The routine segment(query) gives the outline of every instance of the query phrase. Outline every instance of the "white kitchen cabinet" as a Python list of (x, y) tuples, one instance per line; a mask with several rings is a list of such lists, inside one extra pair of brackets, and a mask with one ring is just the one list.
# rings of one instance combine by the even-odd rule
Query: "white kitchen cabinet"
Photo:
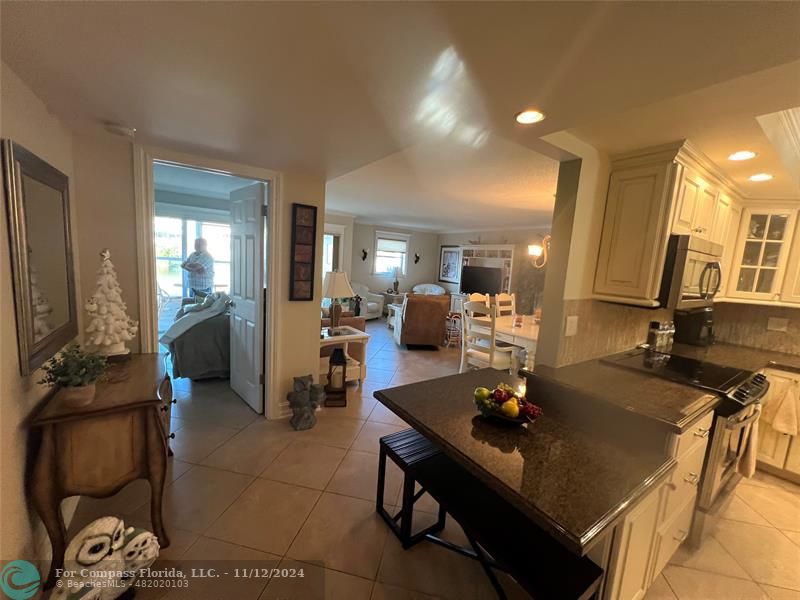
[(730, 197), (723, 193), (719, 193), (715, 201), (715, 206), (710, 235), (710, 241), (724, 246), (727, 241), (732, 211), (732, 201)]
[[(673, 218), (672, 233), (679, 234), (688, 234), (705, 239), (714, 239), (715, 228), (720, 229), (722, 224), (717, 222), (719, 211), (718, 200), (721, 195), (717, 188), (702, 178), (697, 171), (685, 167), (679, 182), (675, 209)], [(723, 220), (727, 214), (719, 215)], [(719, 231), (715, 232), (720, 235)]]
[[(737, 202), (731, 201), (727, 207), (728, 217), (728, 221), (723, 243), (724, 247), (722, 262), (722, 271), (723, 275), (720, 284), (720, 289), (716, 297), (718, 300), (727, 297), (728, 287), (730, 279), (729, 275), (733, 264), (733, 256), (735, 251), (743, 209)], [(726, 198), (722, 194), (720, 198)]]
[(675, 174), (676, 166), (671, 160), (659, 163), (614, 170), (611, 175), (595, 279), (594, 292), (596, 298), (646, 306), (658, 306), (656, 299), (663, 269), (667, 237), (666, 233), (672, 200), (671, 189)]
[(684, 173), (680, 180), (672, 226), (672, 233), (690, 235), (694, 226), (695, 212), (697, 207), (702, 183), (696, 173), (689, 171)]
[(616, 600), (638, 600), (644, 597), (651, 583), (654, 543), (657, 532), (660, 509), (665, 483), (648, 494), (631, 512), (624, 520), (615, 540), (615, 552), (610, 574), (610, 590), (606, 597)]
[(794, 232), (797, 209), (783, 208), (754, 208), (745, 208), (742, 216), (736, 248), (733, 256), (732, 269), (729, 278), (726, 297), (768, 301), (780, 300), (786, 273), (786, 268)]
[(612, 165), (593, 291), (594, 299), (656, 308), (670, 233), (692, 235), (724, 245), (727, 240), (732, 211), (738, 199), (736, 190), (714, 164), (687, 141), (644, 150), (615, 158)]
[(795, 233), (789, 254), (789, 259), (787, 264), (786, 273), (781, 294), (781, 302), (796, 303), (800, 304), (800, 233), (796, 232)]
[(783, 469), (786, 461), (787, 453), (789, 448), (790, 436), (775, 431), (769, 424), (761, 422), (759, 425), (759, 444), (757, 456), (758, 462), (775, 467), (779, 469)]
[(649, 587), (684, 540), (688, 537), (697, 497), (697, 486), (702, 468), (708, 441), (708, 433), (713, 423), (714, 413), (710, 412), (683, 433), (671, 436), (667, 449), (668, 453), (676, 459), (677, 465), (666, 480), (647, 494), (625, 518), (616, 530), (604, 597), (613, 600), (637, 600), (643, 598)]
[(790, 438), (789, 445), (787, 451), (785, 463), (783, 469), (795, 475), (800, 475), (800, 437), (795, 436)]
[[(757, 459), (760, 464), (800, 474), (800, 444), (797, 437), (775, 431), (763, 418), (759, 420), (758, 445)], [(800, 374), (774, 369), (766, 369), (764, 372), (771, 384), (770, 390), (762, 401), (765, 411), (770, 403), (779, 399), (774, 395), (786, 389), (786, 385), (796, 385), (800, 380)]]

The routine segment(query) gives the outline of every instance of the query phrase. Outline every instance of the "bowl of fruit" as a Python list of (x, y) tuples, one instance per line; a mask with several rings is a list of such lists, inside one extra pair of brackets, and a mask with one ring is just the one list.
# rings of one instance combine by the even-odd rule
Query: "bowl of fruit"
[(493, 390), (483, 387), (476, 388), (474, 392), (474, 402), (483, 418), (495, 422), (519, 425), (535, 421), (542, 413), (542, 408), (528, 400), (523, 387), (518, 391), (506, 383), (499, 383)]

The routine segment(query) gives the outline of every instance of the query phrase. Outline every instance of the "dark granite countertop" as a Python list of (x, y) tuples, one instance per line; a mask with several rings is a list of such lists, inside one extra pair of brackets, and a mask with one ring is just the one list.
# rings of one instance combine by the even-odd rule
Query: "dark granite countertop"
[(521, 381), (504, 372), (485, 369), (377, 391), (375, 397), (421, 433), (440, 445), (445, 453), (461, 464), (575, 553), (583, 554), (631, 508), (636, 500), (666, 475), (676, 462), (665, 454), (667, 430), (652, 421), (591, 397), (572, 388), (533, 374), (528, 375), (528, 397), (543, 407), (543, 415), (534, 423), (513, 429), (489, 423), (478, 416), (473, 401), (473, 389), (479, 386), (492, 387), (502, 380), (514, 386)]
[(716, 395), (679, 383), (605, 363), (600, 358), (557, 368), (538, 366), (534, 369), (536, 373), (582, 392), (593, 395), (606, 402), (656, 421), (672, 432), (680, 434), (715, 407), (721, 401)]
[(676, 343), (671, 351), (675, 354), (718, 364), (753, 371), (757, 371), (763, 368), (768, 367), (800, 373), (800, 356), (767, 350), (723, 343), (717, 343), (707, 347)]

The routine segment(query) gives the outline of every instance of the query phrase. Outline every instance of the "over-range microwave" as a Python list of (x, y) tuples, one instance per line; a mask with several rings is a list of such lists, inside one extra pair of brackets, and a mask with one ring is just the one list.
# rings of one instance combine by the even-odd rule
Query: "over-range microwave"
[(690, 235), (671, 235), (669, 239), (664, 270), (660, 289), (659, 302), (661, 306), (679, 310), (687, 310), (712, 306), (714, 297), (719, 292), (722, 282), (721, 258), (723, 249), (722, 245)]

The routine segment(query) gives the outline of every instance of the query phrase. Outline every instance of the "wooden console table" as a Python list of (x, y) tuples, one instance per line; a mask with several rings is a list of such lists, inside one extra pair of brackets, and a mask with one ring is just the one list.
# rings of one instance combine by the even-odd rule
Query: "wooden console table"
[(63, 557), (66, 546), (66, 533), (60, 509), (61, 500), (76, 495), (104, 498), (116, 493), (133, 480), (143, 478), (149, 481), (151, 488), (151, 522), (161, 547), (166, 549), (170, 542), (162, 522), (162, 497), (166, 474), (168, 447), (171, 408), (173, 402), (171, 381), (167, 373), (164, 356), (157, 354), (137, 354), (124, 361), (110, 364), (106, 381), (97, 384), (95, 400), (89, 406), (77, 408), (66, 407), (52, 396), (31, 417), (30, 426), (42, 432), (29, 481), (30, 494), (34, 505), (48, 532), (52, 547), (52, 562), (45, 589), (52, 587), (56, 581), (55, 571), (63, 566)]

